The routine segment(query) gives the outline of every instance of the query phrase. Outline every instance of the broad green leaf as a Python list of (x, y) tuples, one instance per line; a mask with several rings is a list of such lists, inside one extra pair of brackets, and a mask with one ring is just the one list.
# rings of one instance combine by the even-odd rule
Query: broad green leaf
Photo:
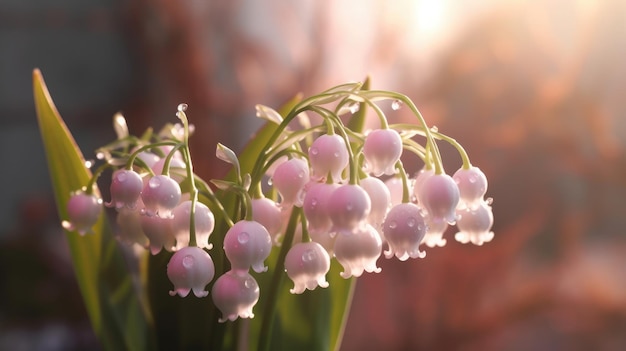
[[(94, 233), (83, 237), (74, 232), (66, 232), (76, 276), (93, 329), (106, 350), (145, 350), (153, 347), (148, 314), (136, 289), (132, 278), (125, 265), (126, 259), (112, 235), (104, 210), (93, 229)], [(58, 112), (50, 96), (40, 71), (36, 68), (33, 72), (33, 81), (34, 97), (38, 120), (60, 219), (67, 219), (66, 207), (71, 192), (80, 189), (88, 183), (92, 173), (85, 166), (85, 160), (67, 127)]]

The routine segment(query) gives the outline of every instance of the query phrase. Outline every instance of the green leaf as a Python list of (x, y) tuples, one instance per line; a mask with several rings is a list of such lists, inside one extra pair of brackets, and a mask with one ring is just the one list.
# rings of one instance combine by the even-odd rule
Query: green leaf
[[(94, 233), (83, 237), (74, 232), (66, 232), (76, 276), (93, 329), (106, 350), (148, 350), (153, 346), (149, 317), (140, 294), (136, 291), (134, 281), (125, 264), (126, 259), (116, 241), (112, 236), (104, 210), (93, 229)], [(36, 68), (33, 72), (33, 81), (34, 97), (38, 120), (60, 219), (67, 218), (66, 206), (72, 192), (86, 185), (91, 177), (91, 172), (85, 166), (85, 160), (67, 127), (58, 112), (50, 96), (40, 71)]]

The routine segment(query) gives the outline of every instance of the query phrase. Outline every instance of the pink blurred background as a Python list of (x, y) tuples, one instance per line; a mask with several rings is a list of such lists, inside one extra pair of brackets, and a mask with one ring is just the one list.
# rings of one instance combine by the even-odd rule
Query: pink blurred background
[[(213, 158), (216, 141), (239, 149), (261, 123), (253, 117), (255, 103), (277, 107), (298, 92), (310, 94), (340, 83), (371, 78), (373, 88), (402, 91), (413, 99), (430, 124), (461, 142), (490, 180), (488, 195), (494, 198), (495, 240), (481, 248), (456, 243), (450, 230), (446, 248), (427, 249), (427, 258), (405, 262), (381, 259), (382, 273), (360, 277), (342, 350), (626, 350), (626, 97), (626, 3), (618, 0), (478, 1), (428, 0), (402, 1), (242, 1), (220, 2), (186, 1), (60, 1), (53, 4), (12, 0), (0, 4), (0, 111), (4, 203), (0, 209), (0, 349), (83, 349), (94, 345), (81, 306), (59, 308), (54, 302), (78, 299), (51, 195), (30, 92), (30, 72), (35, 66), (41, 68), (60, 110), (84, 150), (90, 150), (112, 138), (111, 116), (121, 109), (135, 132), (173, 120), (176, 104), (186, 102), (197, 131), (192, 143), (197, 172), (206, 177), (220, 177), (226, 168)], [(453, 150), (443, 147), (446, 169), (451, 174), (461, 163)], [(28, 157), (14, 152), (15, 144), (24, 145)], [(404, 120), (408, 111), (400, 110), (394, 118)], [(408, 166), (414, 172), (422, 166), (416, 163)]]

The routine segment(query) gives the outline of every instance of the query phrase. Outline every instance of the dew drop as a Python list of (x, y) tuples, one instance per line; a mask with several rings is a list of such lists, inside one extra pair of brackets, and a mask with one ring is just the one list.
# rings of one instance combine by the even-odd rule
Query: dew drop
[(397, 228), (397, 222), (395, 221), (391, 221), (388, 226), (389, 226), (390, 229), (394, 229)]
[(96, 158), (100, 160), (104, 159), (105, 158), (105, 154), (102, 152), (97, 152), (96, 154)]
[(429, 129), (434, 133), (437, 133), (438, 132), (438, 128), (437, 126), (433, 126)]
[(346, 210), (349, 211), (351, 211), (354, 207), (352, 202), (348, 202), (346, 206)]
[(84, 166), (89, 169), (90, 168), (94, 165), (94, 161), (92, 160), (87, 160), (84, 162)]
[(270, 186), (274, 185), (273, 184), (273, 180), (274, 179), (270, 178), (267, 180), (267, 184)]
[(314, 260), (317, 256), (316, 252), (312, 249), (307, 249), (309, 250), (304, 251), (302, 255), (302, 261), (305, 262), (310, 262)]
[(250, 238), (249, 234), (246, 232), (242, 232), (238, 234), (237, 239), (239, 243), (244, 244), (248, 242)]
[(485, 201), (487, 205), (491, 205), (493, 202), (493, 198), (491, 197), (489, 197), (485, 199)]
[(245, 288), (250, 289), (254, 289), (256, 286), (254, 279), (250, 278), (246, 278), (248, 279), (245, 279), (244, 284)]
[(398, 100), (394, 100), (391, 105), (392, 110), (399, 110), (401, 107), (403, 103), (402, 101)]
[(318, 148), (314, 147), (310, 149), (310, 153), (313, 155), (318, 155), (319, 153), (319, 152)]
[(474, 176), (470, 176), (468, 180), (469, 180), (470, 183), (475, 183), (477, 180), (478, 179)]
[(121, 172), (116, 175), (116, 180), (120, 182), (124, 182), (126, 181), (128, 177), (126, 173), (122, 172)]
[(421, 224), (420, 223), (417, 227), (417, 230), (420, 231), (424, 230), (424, 226)]
[(304, 178), (304, 172), (302, 171), (298, 173), (298, 178)]
[(340, 155), (339, 151), (335, 151), (333, 154), (335, 158), (338, 158)]
[(185, 268), (189, 268), (193, 267), (194, 263), (194, 257), (191, 255), (187, 255), (183, 258), (182, 263)]
[(359, 103), (354, 103), (349, 106), (349, 108), (350, 112), (354, 114), (355, 113), (359, 111), (360, 107)]
[(182, 103), (177, 106), (177, 110), (180, 112), (185, 112), (187, 109), (188, 108), (188, 104), (184, 103)]
[(417, 223), (415, 218), (411, 217), (410, 216), (407, 220), (407, 226), (412, 228), (413, 227), (417, 224), (415, 223)]
[(159, 187), (160, 187), (161, 183), (160, 179), (154, 177), (149, 180), (148, 184), (150, 188), (155, 189)]

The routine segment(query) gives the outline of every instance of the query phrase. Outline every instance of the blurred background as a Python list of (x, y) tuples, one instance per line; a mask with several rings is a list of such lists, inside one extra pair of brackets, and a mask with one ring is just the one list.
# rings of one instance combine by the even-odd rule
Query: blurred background
[[(461, 142), (490, 180), (488, 195), (494, 198), (495, 240), (481, 248), (456, 243), (450, 230), (447, 247), (428, 249), (426, 259), (403, 262), (381, 259), (382, 273), (360, 277), (343, 344), (346, 350), (626, 350), (626, 64), (626, 3), (620, 0), (466, 1), (442, 0), (388, 1), (204, 1), (94, 0), (32, 1), (5, 0), (0, 3), (0, 162), (3, 166), (0, 179), (0, 350), (83, 350), (97, 347), (85, 316), (54, 205), (32, 100), (31, 73), (34, 67), (41, 68), (55, 102), (88, 159), (91, 151), (115, 137), (110, 121), (114, 113), (121, 110), (135, 133), (173, 121), (177, 103), (186, 102), (197, 133), (192, 142), (196, 171), (205, 177), (220, 177), (226, 169), (213, 157), (216, 141), (240, 149), (260, 124), (254, 117), (255, 103), (278, 107), (297, 92), (311, 94), (340, 83), (371, 77), (373, 88), (399, 91), (411, 96), (430, 124)], [(453, 150), (443, 147), (446, 169), (450, 174), (461, 165)], [(400, 110), (390, 118), (396, 121), (407, 119), (408, 111)], [(421, 164), (407, 166), (417, 172)]]

